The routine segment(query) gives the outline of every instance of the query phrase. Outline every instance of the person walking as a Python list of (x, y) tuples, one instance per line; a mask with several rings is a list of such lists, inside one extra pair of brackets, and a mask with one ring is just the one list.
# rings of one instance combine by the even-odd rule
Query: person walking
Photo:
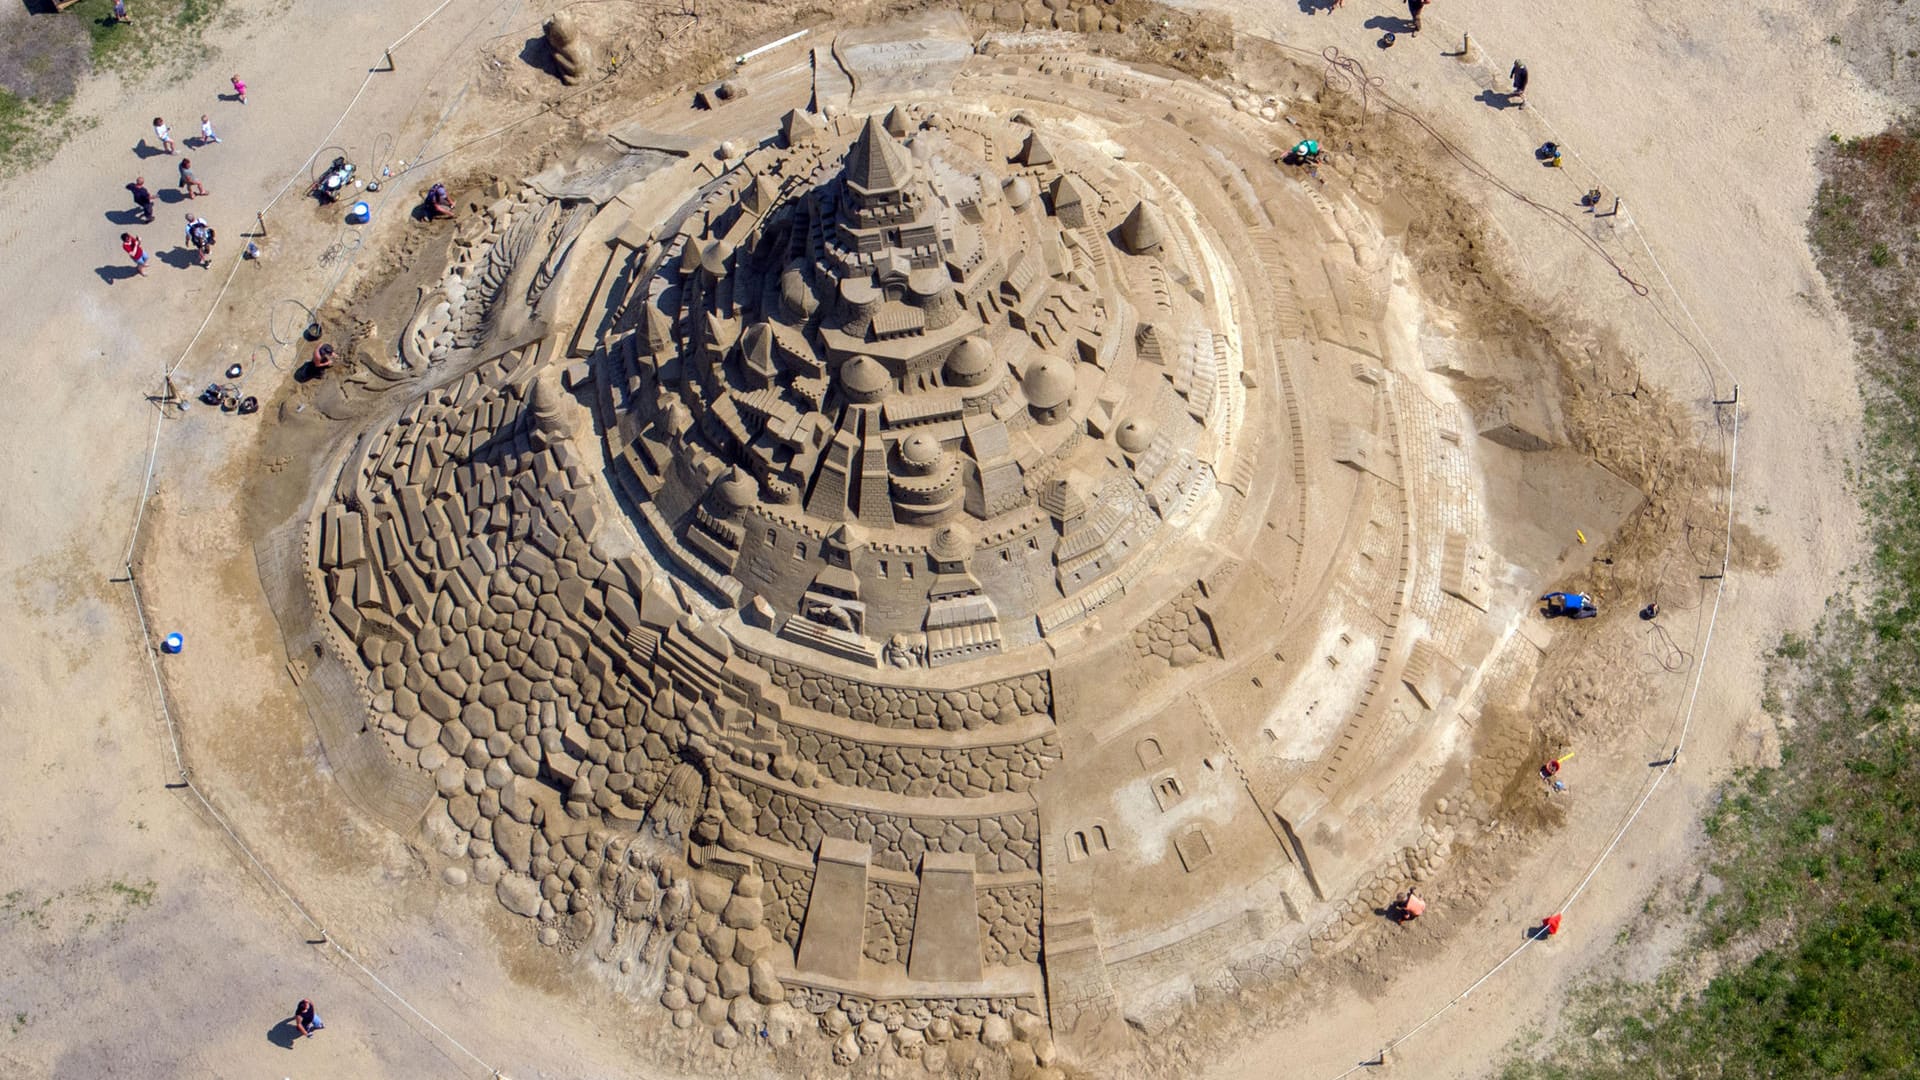
[(139, 276), (145, 276), (148, 257), (138, 236), (130, 233), (122, 233), (121, 238), (123, 250), (133, 263)]
[(246, 105), (247, 88), (246, 83), (236, 74), (231, 77), (231, 84), (236, 98), (240, 104)]
[(201, 138), (201, 145), (217, 144), (222, 141), (217, 134), (207, 114), (203, 114), (200, 124)]
[(185, 237), (187, 245), (196, 249), (200, 265), (204, 267), (210, 265), (211, 253), (215, 240), (215, 232), (205, 220), (190, 213), (186, 215)]
[(318, 1031), (324, 1029), (325, 1025), (318, 1016), (314, 1004), (308, 999), (301, 999), (296, 1006), (293, 1017), (294, 1026), (301, 1036), (309, 1038)]
[(150, 191), (145, 185), (144, 177), (140, 176), (125, 186), (130, 193), (137, 210), (141, 215), (143, 223), (152, 223), (154, 219), (154, 200)]
[(186, 192), (188, 199), (206, 195), (208, 192), (198, 180), (189, 158), (182, 158), (178, 164), (179, 176), (179, 187)]
[(1519, 107), (1525, 108), (1525, 96), (1529, 80), (1529, 72), (1523, 60), (1516, 60), (1509, 73), (1513, 89), (1508, 98)]
[(175, 153), (175, 146), (171, 136), (170, 128), (161, 117), (156, 116), (152, 122), (155, 135), (163, 152), (170, 154)]
[(1432, 0), (1408, 0), (1408, 5), (1412, 26), (1411, 33), (1417, 35), (1422, 30), (1422, 13), (1425, 8)]

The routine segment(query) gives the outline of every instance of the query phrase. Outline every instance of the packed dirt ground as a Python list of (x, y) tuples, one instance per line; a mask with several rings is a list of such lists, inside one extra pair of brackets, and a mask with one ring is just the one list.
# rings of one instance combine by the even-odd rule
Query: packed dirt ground
[[(365, 74), (434, 4), (267, 8), (218, 31), (216, 63), (173, 85), (83, 85), (102, 122), (1, 191), (5, 335), (15, 361), (5, 409), (9, 510), (0, 520), (9, 601), (0, 607), (0, 711), (15, 742), (0, 766), (0, 838), (11, 852), (0, 879), (0, 999), (0, 1063), (13, 1075), (582, 1075), (777, 1074), (824, 1068), (817, 1046), (781, 1060), (749, 1047), (724, 1064), (699, 1032), (667, 1032), (592, 975), (539, 948), (486, 894), (442, 891), (407, 841), (361, 821), (337, 788), (287, 676), (251, 556), (252, 525), (290, 451), (258, 454), (261, 422), (198, 409), (162, 422), (149, 398), (177, 356), (186, 390), (241, 362), (250, 392), (297, 409), (315, 396), (292, 380), (304, 302), (335, 282), (366, 295), (395, 268), (433, 255), (391, 202), (363, 251), (333, 217), (297, 199), (309, 154), (338, 143), (372, 167), (423, 162), (471, 200), (635, 110), (637, 97), (710, 79), (741, 46), (847, 13), (819, 5), (578, 5), (584, 26), (623, 59), (614, 75), (569, 90), (523, 61), (548, 6), (447, 7), (395, 51), (392, 73)], [(1855, 509), (1842, 478), (1857, 423), (1847, 337), (1801, 239), (1813, 187), (1813, 148), (1830, 133), (1876, 131), (1894, 105), (1852, 43), (1869, 14), (1782, 3), (1681, 14), (1651, 2), (1584, 12), (1577, 24), (1544, 19), (1520, 0), (1430, 8), (1424, 34), (1378, 47), (1402, 9), (1354, 0), (1338, 7), (1210, 4), (1191, 34), (1143, 21), (1116, 50), (1267, 92), (1303, 82), (1323, 100), (1293, 114), (1349, 160), (1423, 145), (1390, 177), (1419, 211), (1408, 241), (1423, 277), (1450, 284), (1450, 304), (1555, 356), (1581, 437), (1658, 498), (1585, 585), (1622, 607), (1656, 595), (1669, 613), (1670, 641), (1627, 631), (1555, 652), (1528, 715), (1484, 728), (1514, 782), (1503, 812), (1429, 886), (1433, 912), (1406, 930), (1372, 922), (1326, 946), (1296, 981), (1203, 998), (1194, 1016), (1156, 1041), (1149, 1065), (1167, 1075), (1334, 1076), (1393, 1042), (1491, 969), (1588, 872), (1678, 737), (1712, 610), (1732, 412), (1707, 403), (1741, 386), (1734, 550), (1683, 759), (1586, 890), (1561, 937), (1520, 957), (1389, 1057), (1408, 1076), (1484, 1076), (1516, 1038), (1549, 1037), (1566, 990), (1591, 976), (1650, 977), (1685, 939), (1685, 920), (1658, 900), (1702, 888), (1697, 821), (1730, 766), (1763, 763), (1777, 740), (1759, 706), (1759, 658), (1783, 630), (1808, 623), (1856, 553)], [(126, 180), (173, 168), (143, 143), (155, 113), (186, 134), (211, 109), (225, 141), (193, 152), (212, 195), (188, 205), (221, 228), (224, 260), (204, 272), (164, 240), (182, 207), (163, 196), (145, 279), (116, 250)], [(173, 746), (125, 575), (130, 555), (154, 630), (185, 635), (186, 653), (161, 659), (182, 745)], [(1542, 750), (1579, 749), (1569, 795), (1547, 804), (1527, 778)], [(211, 314), (251, 213), (287, 184), (256, 263), (242, 264)], [(300, 996), (320, 1002), (327, 1033), (294, 1043), (283, 1021)], [(1530, 60), (1528, 108), (1501, 108), (1507, 64)], [(179, 752), (236, 835), (175, 786)], [(1627, 202), (1619, 217), (1588, 217), (1574, 203), (1591, 186)], [(1531, 151), (1550, 138), (1572, 149), (1565, 169), (1543, 169)], [(324, 945), (290, 900), (368, 967), (356, 968)], [(231, 68), (252, 84), (246, 105), (219, 100)], [(1219, 16), (1247, 36), (1223, 45)]]

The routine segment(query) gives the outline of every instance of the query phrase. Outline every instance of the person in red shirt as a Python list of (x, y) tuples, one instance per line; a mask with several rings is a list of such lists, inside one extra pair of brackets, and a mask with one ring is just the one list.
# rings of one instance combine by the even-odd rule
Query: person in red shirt
[(1414, 889), (1410, 888), (1395, 900), (1394, 908), (1397, 922), (1404, 924), (1412, 921), (1423, 915), (1427, 907), (1427, 902)]
[(121, 237), (123, 250), (134, 264), (138, 275), (145, 276), (148, 257), (139, 238), (131, 233), (122, 233)]

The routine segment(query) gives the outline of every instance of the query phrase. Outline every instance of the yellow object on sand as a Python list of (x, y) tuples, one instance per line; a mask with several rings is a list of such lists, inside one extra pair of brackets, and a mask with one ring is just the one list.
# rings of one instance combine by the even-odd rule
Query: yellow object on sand
[(1576, 530), (1576, 536), (1580, 544), (1584, 545), (1588, 542), (1582, 530)]

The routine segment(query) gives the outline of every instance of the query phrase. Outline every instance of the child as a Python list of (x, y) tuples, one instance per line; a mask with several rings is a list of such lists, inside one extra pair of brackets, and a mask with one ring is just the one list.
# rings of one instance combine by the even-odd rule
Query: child
[(203, 114), (200, 125), (202, 145), (216, 144), (221, 142), (207, 114)]
[(154, 132), (162, 150), (166, 153), (171, 154), (175, 153), (175, 146), (170, 133), (170, 128), (161, 117), (156, 116), (152, 122)]
[(136, 268), (136, 273), (141, 276), (145, 276), (148, 257), (139, 238), (135, 235), (124, 232), (121, 236), (123, 250), (132, 261)]
[(246, 96), (247, 90), (246, 85), (236, 73), (231, 78), (231, 84), (235, 95), (240, 104), (246, 104)]

